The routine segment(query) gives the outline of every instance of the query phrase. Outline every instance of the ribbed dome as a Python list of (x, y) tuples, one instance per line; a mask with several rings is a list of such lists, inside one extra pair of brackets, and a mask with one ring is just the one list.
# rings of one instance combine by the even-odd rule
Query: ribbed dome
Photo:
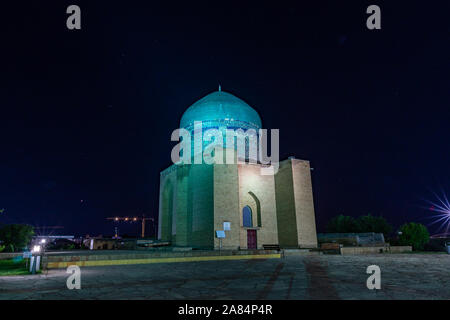
[(180, 122), (180, 127), (190, 130), (192, 129), (195, 121), (202, 121), (203, 128), (209, 128), (223, 126), (231, 128), (253, 129), (257, 130), (261, 128), (261, 119), (256, 111), (245, 102), (231, 94), (223, 91), (217, 91), (209, 94), (196, 102), (187, 109), (183, 115)]

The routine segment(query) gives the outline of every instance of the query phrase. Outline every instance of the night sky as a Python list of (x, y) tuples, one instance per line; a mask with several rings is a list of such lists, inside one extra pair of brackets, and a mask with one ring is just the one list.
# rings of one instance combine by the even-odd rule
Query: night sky
[[(296, 1), (291, 3), (211, 1), (206, 2), (132, 1), (74, 1), (33, 1), (2, 5), (0, 21), (0, 71), (0, 210), (0, 223), (27, 223), (36, 226), (65, 226), (52, 233), (83, 235), (113, 235), (114, 224), (104, 219), (109, 216), (139, 215), (158, 216), (159, 172), (171, 164), (170, 153), (175, 143), (170, 141), (171, 132), (178, 127), (181, 114), (194, 102), (219, 87), (239, 97), (259, 112), (265, 129), (280, 128), (280, 160), (292, 155), (311, 161), (318, 231), (323, 231), (329, 219), (338, 214), (357, 216), (364, 214), (382, 215), (396, 227), (409, 220), (429, 224), (426, 199), (434, 200), (433, 191), (450, 193), (450, 124), (450, 2), (421, 1), (357, 2)], [(66, 28), (66, 7), (71, 4), (80, 5), (82, 14), (82, 30), (72, 32)], [(382, 30), (368, 30), (366, 9), (371, 3), (381, 6)], [(119, 224), (120, 234), (139, 234), (140, 226)]]

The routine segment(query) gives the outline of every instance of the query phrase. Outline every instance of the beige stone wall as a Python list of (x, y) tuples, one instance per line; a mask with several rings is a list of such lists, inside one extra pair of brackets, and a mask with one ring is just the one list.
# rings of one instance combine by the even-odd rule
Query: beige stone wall
[[(261, 164), (217, 164), (212, 166), (204, 165), (194, 168), (189, 166), (171, 167), (161, 173), (159, 219), (159, 239), (171, 241), (176, 246), (210, 247), (219, 248), (219, 241), (215, 236), (215, 230), (223, 230), (223, 222), (231, 222), (231, 231), (226, 231), (226, 237), (222, 242), (223, 249), (247, 249), (247, 228), (243, 227), (242, 209), (247, 205), (252, 209), (253, 228), (257, 230), (257, 245), (259, 249), (265, 244), (279, 244), (288, 247), (310, 248), (317, 247), (317, 241), (309, 161), (290, 159), (282, 161), (278, 175), (261, 175)], [(281, 244), (284, 235), (288, 240)]]
[(297, 223), (293, 184), (292, 169), (292, 164), (289, 159), (280, 162), (279, 170), (275, 176), (275, 189), (277, 213), (278, 237), (280, 246), (284, 248), (298, 248), (298, 238)]
[[(276, 213), (275, 188), (274, 175), (260, 175), (261, 165), (251, 164), (238, 164), (239, 180), (239, 211), (238, 211), (240, 231), (240, 245), (241, 249), (247, 249), (247, 230), (243, 226), (242, 210), (247, 204), (252, 210), (253, 227), (257, 228), (257, 247), (262, 248), (263, 244), (278, 244), (278, 237)], [(257, 201), (255, 198), (259, 200), (260, 207), (258, 220), (258, 212)]]
[(294, 193), (296, 216), (298, 239), (299, 248), (317, 248), (317, 238), (314, 207), (313, 198), (310, 166), (309, 161), (294, 159), (290, 159), (292, 166), (292, 172), (294, 189)]
[[(214, 234), (216, 230), (223, 230), (223, 222), (231, 222), (231, 231), (226, 231), (226, 238), (222, 240), (222, 249), (238, 249), (240, 244), (239, 241), (240, 236), (239, 232), (240, 228), (239, 213), (239, 190), (238, 167), (236, 164), (232, 165), (218, 164), (214, 166), (214, 180), (213, 184), (214, 192)], [(219, 249), (219, 240), (214, 235), (214, 248)]]

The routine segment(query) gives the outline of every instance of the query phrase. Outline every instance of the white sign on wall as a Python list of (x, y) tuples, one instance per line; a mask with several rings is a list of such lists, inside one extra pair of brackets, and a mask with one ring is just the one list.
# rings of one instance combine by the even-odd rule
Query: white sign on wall
[(216, 237), (220, 239), (225, 238), (225, 232), (222, 230), (217, 230), (216, 233)]
[(230, 231), (231, 223), (229, 222), (224, 222), (223, 225), (224, 231)]

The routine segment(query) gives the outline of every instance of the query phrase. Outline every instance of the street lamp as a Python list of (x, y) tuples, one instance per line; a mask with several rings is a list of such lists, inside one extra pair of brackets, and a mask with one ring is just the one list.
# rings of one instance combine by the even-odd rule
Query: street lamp
[(35, 271), (39, 271), (40, 260), (40, 256), (41, 250), (42, 249), (41, 245), (34, 245), (32, 251), (32, 255), (30, 263), (30, 271), (33, 275), (34, 274), (37, 272)]

